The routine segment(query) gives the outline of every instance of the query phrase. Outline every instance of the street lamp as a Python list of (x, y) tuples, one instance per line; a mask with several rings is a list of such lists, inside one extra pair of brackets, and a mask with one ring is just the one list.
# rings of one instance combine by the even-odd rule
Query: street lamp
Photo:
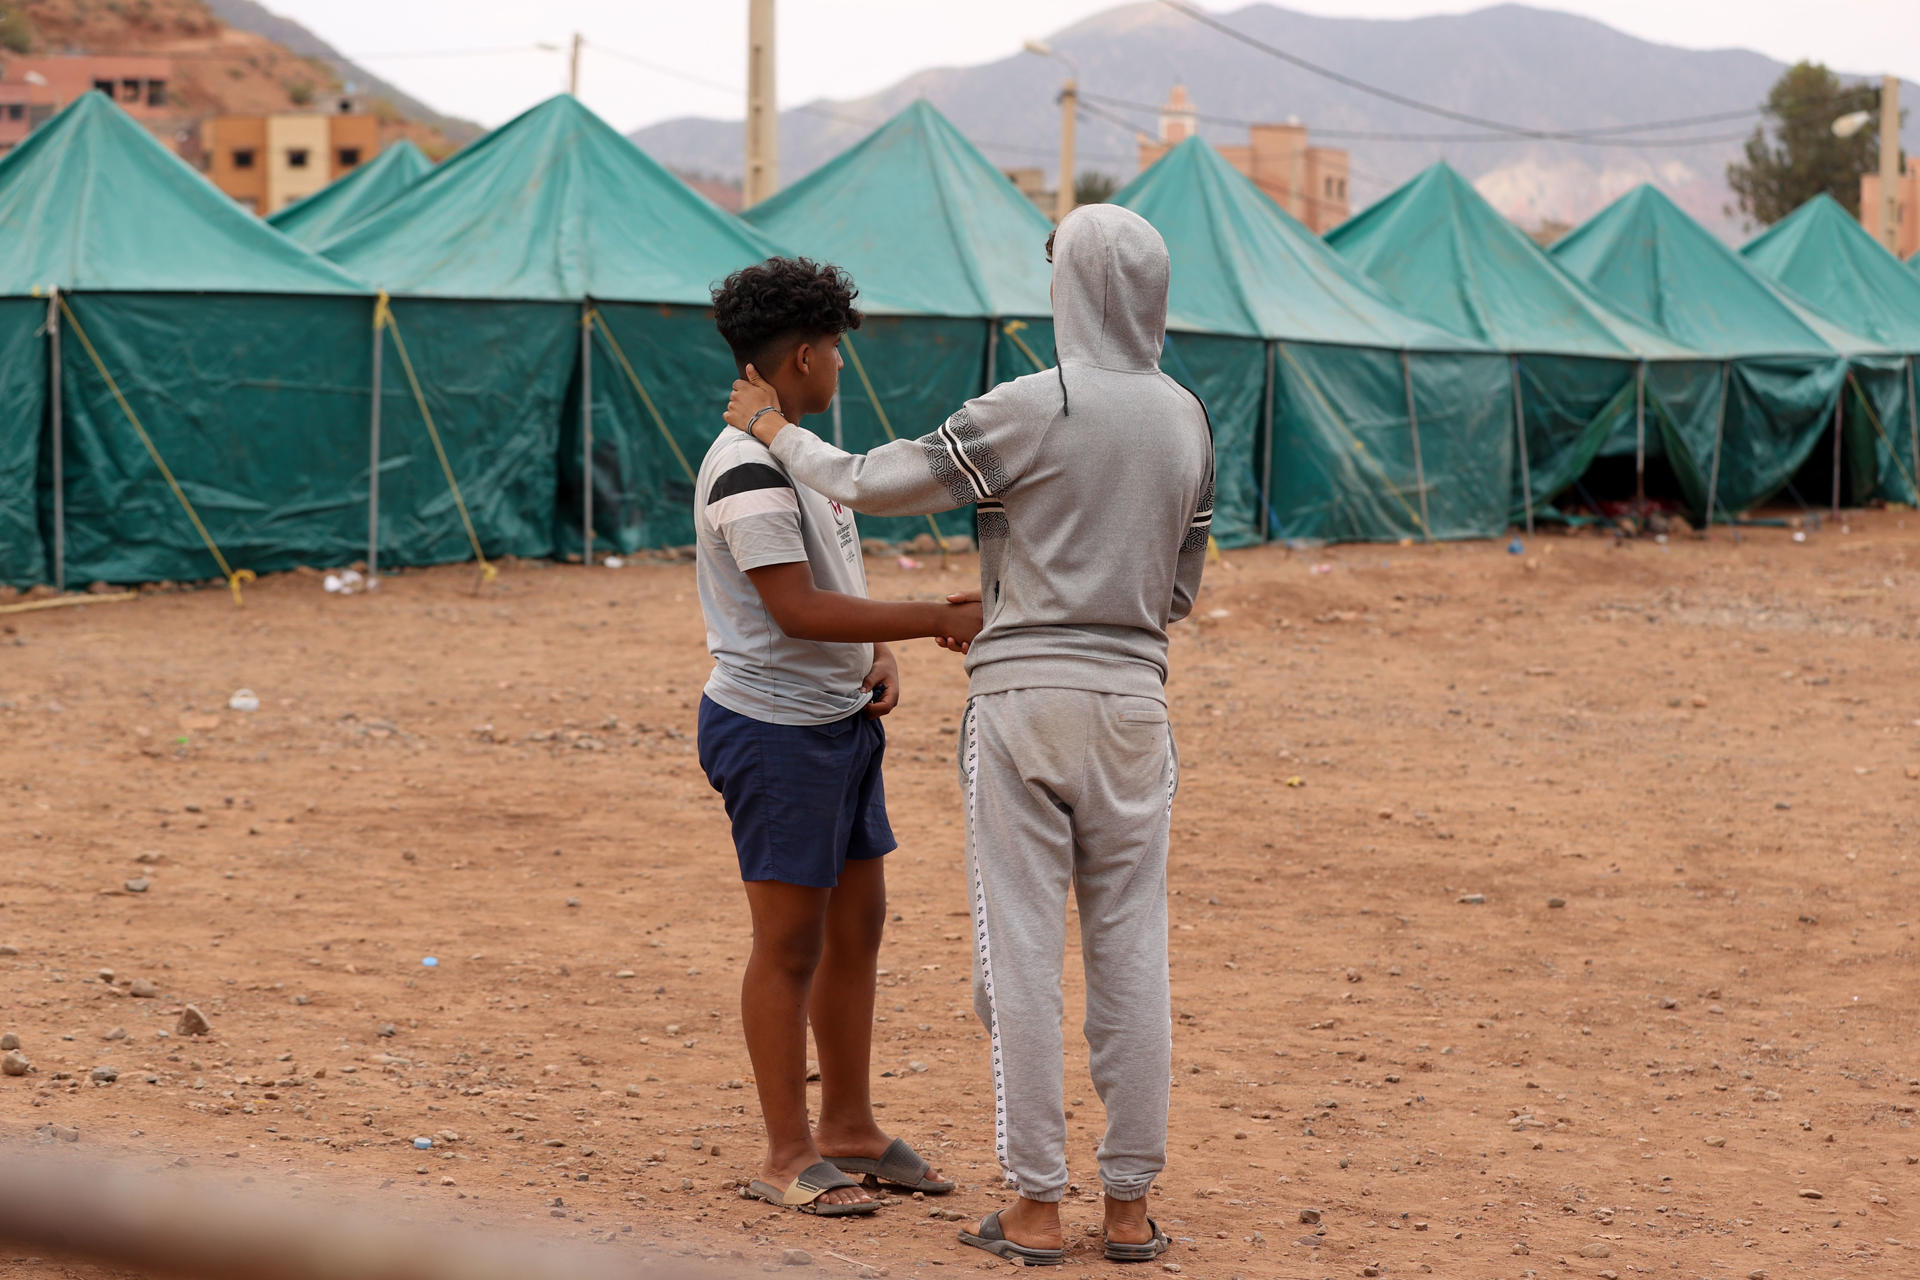
[(1074, 177), (1075, 151), (1075, 134), (1077, 119), (1077, 64), (1071, 57), (1054, 49), (1045, 41), (1030, 39), (1022, 45), (1025, 52), (1059, 61), (1067, 67), (1070, 75), (1063, 85), (1059, 99), (1062, 109), (1061, 134), (1061, 153), (1055, 219), (1056, 223), (1063, 221), (1075, 206)]
[[(1879, 114), (1881, 129), (1879, 164), (1880, 203), (1878, 240), (1891, 252), (1898, 254), (1899, 186), (1899, 80), (1897, 76), (1884, 76), (1879, 96)], [(1854, 137), (1874, 119), (1875, 111), (1861, 110), (1838, 117), (1830, 126), (1833, 134), (1842, 140)]]

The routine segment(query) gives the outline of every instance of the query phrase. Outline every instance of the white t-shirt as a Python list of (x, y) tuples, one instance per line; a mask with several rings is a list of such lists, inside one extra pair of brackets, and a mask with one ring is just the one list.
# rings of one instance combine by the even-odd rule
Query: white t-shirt
[(745, 571), (768, 566), (805, 561), (818, 589), (859, 596), (868, 594), (864, 564), (853, 512), (794, 481), (766, 447), (747, 434), (728, 428), (711, 444), (696, 482), (695, 508), (697, 581), (709, 648), (717, 664), (704, 692), (718, 705), (742, 715), (773, 724), (806, 725), (833, 723), (859, 711), (872, 697), (860, 687), (873, 663), (873, 645), (797, 640), (784, 635)]

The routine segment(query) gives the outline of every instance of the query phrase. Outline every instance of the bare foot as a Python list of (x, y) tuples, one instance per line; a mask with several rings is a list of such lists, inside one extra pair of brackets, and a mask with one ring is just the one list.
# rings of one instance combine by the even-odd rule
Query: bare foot
[(1113, 1243), (1140, 1244), (1150, 1243), (1154, 1236), (1149, 1224), (1146, 1197), (1126, 1201), (1118, 1200), (1109, 1195), (1104, 1198), (1104, 1237)]
[(1058, 1202), (1035, 1202), (1023, 1198), (1000, 1212), (999, 1223), (1007, 1239), (1026, 1248), (1041, 1249), (1063, 1249), (1064, 1241)]
[[(883, 1156), (893, 1139), (875, 1125), (870, 1124), (862, 1127), (831, 1127), (823, 1122), (813, 1133), (815, 1145), (825, 1158), (831, 1161), (837, 1157), (879, 1160)], [(948, 1181), (938, 1170), (930, 1169), (926, 1177), (933, 1181), (942, 1182)]]
[[(763, 1163), (758, 1176), (760, 1180), (783, 1190), (790, 1186), (801, 1173), (823, 1158), (817, 1151), (808, 1151), (785, 1159), (777, 1159), (770, 1155)], [(838, 1188), (819, 1196), (817, 1204), (842, 1205), (870, 1202), (874, 1199), (865, 1189), (856, 1186)]]

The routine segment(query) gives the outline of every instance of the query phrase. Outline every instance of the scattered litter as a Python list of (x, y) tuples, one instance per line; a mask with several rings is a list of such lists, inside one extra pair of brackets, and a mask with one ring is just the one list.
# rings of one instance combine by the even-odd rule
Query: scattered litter
[(432, 1139), (425, 1137), (416, 1137), (411, 1141), (414, 1148), (420, 1150), (428, 1150), (433, 1147), (433, 1143)]
[(1792, 536), (1792, 540), (1796, 543), (1804, 543), (1808, 540), (1805, 531), (1795, 531)]
[(349, 569), (336, 573), (327, 573), (323, 579), (323, 587), (329, 594), (354, 594), (368, 588), (369, 584), (363, 575), (355, 570)]
[(922, 567), (919, 561), (909, 556), (902, 555), (898, 557), (897, 564), (900, 569), (905, 570), (916, 570)]
[(1305, 782), (1303, 778), (1297, 775), (1288, 777), (1285, 782), (1285, 785), (1290, 788), (1299, 788), (1304, 786)]
[(1207, 616), (1211, 619), (1224, 619), (1230, 616), (1230, 611), (1225, 608), (1215, 608), (1210, 611)]
[(623, 567), (625, 562), (622, 557), (616, 556), (607, 556), (603, 562), (604, 566), (609, 569), (619, 569)]
[(438, 958), (431, 956), (423, 958), (422, 963), (423, 967), (434, 968), (438, 967), (439, 963)]
[(249, 713), (259, 711), (260, 701), (257, 695), (250, 689), (243, 688), (234, 692), (230, 697), (228, 705), (231, 710)]
[(1525, 549), (1523, 541), (1519, 538), (1515, 538), (1507, 545), (1507, 550), (1510, 555), (1519, 556), (1524, 555)]
[(1331, 573), (1334, 567), (1329, 563), (1317, 563), (1311, 567), (1310, 572), (1317, 575)]

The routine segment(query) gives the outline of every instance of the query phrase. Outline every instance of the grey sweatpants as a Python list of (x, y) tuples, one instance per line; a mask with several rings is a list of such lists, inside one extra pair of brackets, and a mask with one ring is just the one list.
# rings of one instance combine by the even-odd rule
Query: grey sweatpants
[(993, 693), (972, 698), (961, 732), (968, 879), (974, 904), (974, 1006), (989, 1032), (996, 1094), (996, 1153), (1011, 1186), (1029, 1200), (1058, 1201), (1069, 1184), (1063, 1099), (1063, 968), (1067, 891), (1073, 887), (1080, 914), (1092, 1079), (1109, 1120), (1097, 1157), (1106, 1193), (1124, 1201), (1143, 1197), (1165, 1164), (1171, 1064), (1166, 874), (1170, 813), (1179, 770), (1165, 706), (1150, 698), (1041, 687)]

